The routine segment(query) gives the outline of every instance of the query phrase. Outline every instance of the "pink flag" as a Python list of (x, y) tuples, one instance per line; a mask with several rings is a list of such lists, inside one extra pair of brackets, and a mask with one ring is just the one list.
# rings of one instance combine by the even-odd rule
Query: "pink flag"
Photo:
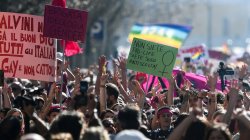
[[(66, 41), (65, 50), (65, 52), (64, 52), (66, 56), (72, 56), (83, 52), (82, 49), (83, 48), (80, 48), (77, 42), (70, 41)], [(64, 45), (64, 42), (63, 44), (64, 41), (61, 41), (61, 44)]]

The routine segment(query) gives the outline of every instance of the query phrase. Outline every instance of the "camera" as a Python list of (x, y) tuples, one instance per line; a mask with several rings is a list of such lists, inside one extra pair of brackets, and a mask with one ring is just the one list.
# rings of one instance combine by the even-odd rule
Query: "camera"
[(230, 75), (234, 75), (234, 72), (232, 68), (225, 67), (224, 63), (222, 62), (219, 63), (219, 68), (217, 72), (218, 72), (220, 76)]
[(225, 67), (224, 63), (222, 62), (220, 62), (219, 65), (219, 69), (217, 71), (219, 75), (221, 82), (221, 90), (224, 91), (225, 89), (226, 83), (225, 85), (225, 80), (224, 76), (227, 75), (234, 75), (234, 72), (232, 68)]

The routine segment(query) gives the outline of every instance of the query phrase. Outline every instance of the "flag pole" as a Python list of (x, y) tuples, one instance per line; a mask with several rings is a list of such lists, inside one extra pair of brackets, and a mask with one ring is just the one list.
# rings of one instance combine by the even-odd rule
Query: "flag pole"
[(63, 47), (62, 59), (63, 63), (62, 61), (63, 64), (61, 66), (61, 82), (60, 93), (61, 91), (60, 96), (60, 108), (62, 111), (62, 97), (63, 91), (64, 77), (63, 73), (64, 73), (65, 58), (64, 52), (65, 52), (66, 41), (64, 40), (63, 39), (63, 43), (62, 47)]

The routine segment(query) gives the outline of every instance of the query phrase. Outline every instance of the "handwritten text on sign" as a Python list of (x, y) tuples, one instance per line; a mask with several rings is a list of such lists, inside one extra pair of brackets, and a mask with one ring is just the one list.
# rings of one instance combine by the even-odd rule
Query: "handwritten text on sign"
[(0, 12), (0, 69), (4, 70), (6, 77), (14, 77), (21, 78), (38, 80), (47, 81), (54, 81), (55, 79), (56, 51), (54, 39), (43, 37), (43, 17), (24, 14)]
[(173, 67), (175, 63), (176, 55), (179, 49), (155, 43), (140, 39), (134, 37), (131, 47), (127, 63), (127, 68), (134, 70), (139, 71), (158, 76), (170, 78), (170, 77), (172, 73)]
[(80, 41), (84, 42), (85, 40), (87, 21), (88, 12), (60, 7), (48, 5), (45, 6), (44, 21), (44, 36), (48, 37), (61, 39), (73, 41)]

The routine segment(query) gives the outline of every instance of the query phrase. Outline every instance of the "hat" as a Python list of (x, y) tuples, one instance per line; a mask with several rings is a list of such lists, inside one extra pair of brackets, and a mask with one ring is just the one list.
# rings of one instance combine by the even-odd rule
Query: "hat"
[(35, 100), (32, 96), (28, 95), (23, 95), (25, 96), (21, 96), (22, 100), (26, 102), (27, 103), (28, 103), (33, 106), (37, 105), (36, 104)]
[(19, 82), (14, 82), (10, 84), (9, 83), (9, 87), (13, 89), (11, 90), (15, 89), (13, 90), (21, 90), (25, 89), (21, 83)]
[(143, 84), (144, 83), (147, 81), (147, 74), (146, 73), (138, 72), (136, 74), (136, 80), (138, 80), (139, 82), (140, 78), (144, 78)]
[(159, 108), (157, 113), (157, 117), (158, 116), (165, 113), (169, 113), (173, 115), (173, 112), (170, 107), (166, 106), (162, 106), (164, 107)]
[(149, 140), (148, 138), (143, 135), (140, 131), (136, 130), (124, 130), (122, 131), (116, 135), (115, 140)]
[(41, 135), (33, 133), (28, 133), (30, 134), (23, 135), (21, 138), (21, 140), (45, 140)]

